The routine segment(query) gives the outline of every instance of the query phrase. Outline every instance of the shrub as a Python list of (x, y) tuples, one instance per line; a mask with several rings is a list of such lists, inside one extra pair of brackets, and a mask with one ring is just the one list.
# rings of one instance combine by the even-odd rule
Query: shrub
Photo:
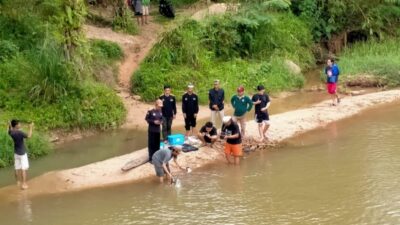
[(373, 75), (381, 81), (379, 83), (391, 86), (396, 86), (400, 85), (400, 57), (399, 53), (400, 51), (399, 38), (393, 38), (382, 41), (374, 41), (374, 40), (363, 43), (358, 43), (346, 50), (340, 58), (339, 65), (341, 69), (344, 80), (352, 80), (365, 75)]
[(13, 42), (5, 40), (0, 40), (0, 62), (2, 62), (6, 60), (6, 59), (13, 58), (18, 52), (18, 48)]

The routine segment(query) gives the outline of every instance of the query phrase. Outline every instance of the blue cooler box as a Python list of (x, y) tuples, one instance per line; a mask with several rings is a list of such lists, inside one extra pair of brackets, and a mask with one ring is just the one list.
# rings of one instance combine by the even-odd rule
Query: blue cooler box
[(169, 135), (168, 138), (168, 143), (171, 145), (180, 145), (184, 144), (185, 139), (184, 135), (180, 134), (176, 134), (172, 135)]

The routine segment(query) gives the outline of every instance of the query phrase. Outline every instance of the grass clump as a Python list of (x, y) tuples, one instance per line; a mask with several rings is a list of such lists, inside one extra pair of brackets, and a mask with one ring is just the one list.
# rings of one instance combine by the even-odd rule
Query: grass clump
[(168, 84), (178, 90), (184, 90), (188, 82), (192, 82), (196, 87), (202, 103), (206, 103), (208, 90), (212, 85), (212, 79), (220, 79), (228, 97), (234, 93), (237, 86), (241, 84), (253, 89), (260, 83), (266, 85), (268, 92), (274, 92), (299, 88), (305, 83), (302, 75), (296, 75), (289, 71), (284, 62), (287, 59), (292, 60), (303, 68), (307, 68), (315, 63), (311, 53), (312, 37), (305, 24), (289, 12), (284, 10), (279, 12), (270, 9), (270, 6), (245, 6), (237, 13), (229, 13), (223, 16), (214, 16), (201, 22), (186, 20), (175, 30), (165, 33), (160, 42), (156, 44), (140, 68), (132, 77), (132, 92), (139, 95), (146, 101), (153, 101), (160, 93), (164, 84)]
[(381, 41), (371, 40), (367, 42), (354, 44), (353, 46), (345, 50), (343, 54), (341, 55), (339, 65), (342, 71), (342, 76), (345, 82), (353, 85), (370, 86), (387, 86), (392, 87), (400, 85), (400, 51), (399, 38), (393, 38)]

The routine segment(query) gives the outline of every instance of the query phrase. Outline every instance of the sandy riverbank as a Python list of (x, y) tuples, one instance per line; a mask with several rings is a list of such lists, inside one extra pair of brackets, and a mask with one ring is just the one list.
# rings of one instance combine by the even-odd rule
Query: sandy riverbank
[[(87, 189), (137, 181), (154, 176), (154, 172), (153, 168), (149, 163), (125, 173), (121, 172), (120, 167), (133, 158), (146, 156), (147, 152), (146, 148), (132, 153), (77, 168), (46, 173), (29, 181), (30, 189), (27, 191), (29, 195), (34, 196), (43, 194), (60, 193)], [(272, 125), (269, 134), (270, 139), (275, 142), (280, 142), (286, 139), (311, 130), (324, 126), (329, 123), (353, 116), (368, 108), (400, 100), (400, 90), (393, 90), (389, 91), (375, 93), (352, 97), (345, 97), (339, 107), (329, 106), (329, 101), (325, 101), (304, 109), (296, 110), (271, 116)], [(180, 156), (179, 161), (182, 165), (189, 166), (194, 169), (213, 163), (224, 160), (222, 150), (220, 149), (203, 148), (196, 152), (185, 153)], [(0, 199), (11, 199), (20, 192), (16, 186), (11, 186), (0, 189)], [(248, 121), (248, 134), (253, 137), (257, 137), (257, 124), (253, 121)], [(172, 167), (173, 170), (177, 169)]]

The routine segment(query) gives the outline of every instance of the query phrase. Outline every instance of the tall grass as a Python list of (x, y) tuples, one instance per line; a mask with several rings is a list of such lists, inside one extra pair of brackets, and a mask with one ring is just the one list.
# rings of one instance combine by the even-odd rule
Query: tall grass
[(347, 49), (345, 51), (340, 58), (339, 65), (341, 69), (343, 78), (346, 81), (353, 81), (359, 79), (372, 79), (377, 85), (400, 86), (400, 38), (394, 38), (381, 41), (372, 40), (364, 43), (358, 43)]

